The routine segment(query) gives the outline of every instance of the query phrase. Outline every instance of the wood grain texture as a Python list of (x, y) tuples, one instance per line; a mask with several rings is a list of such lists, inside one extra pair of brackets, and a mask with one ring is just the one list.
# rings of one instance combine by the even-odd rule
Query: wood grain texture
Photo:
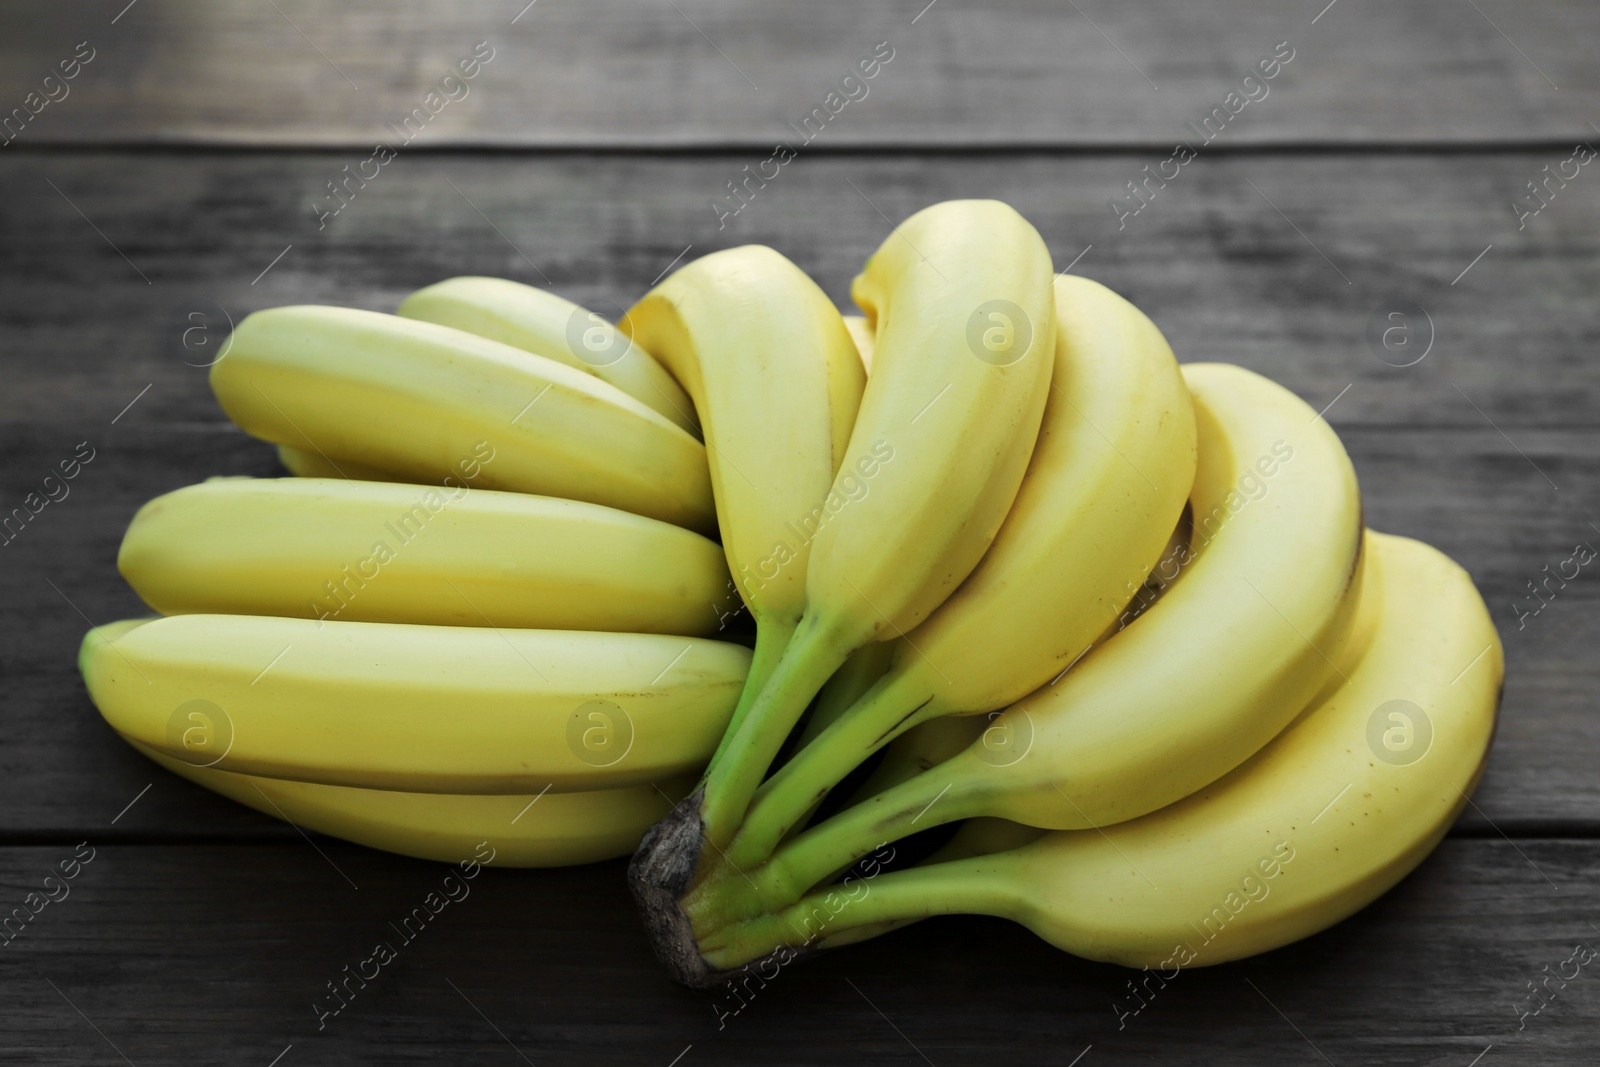
[[(1590, 921), (1600, 856), (1596, 842), (1448, 842), (1393, 893), (1330, 932), (1256, 959), (1178, 975), (1133, 1015), (1126, 970), (1073, 959), (1007, 922), (976, 919), (936, 920), (784, 970), (735, 1014), (732, 993), (691, 992), (670, 986), (654, 962), (630, 907), (619, 863), (544, 872), (483, 871), (407, 943), (395, 928), (452, 869), (329, 844), (321, 855), (301, 843), (249, 847), (99, 846), (63, 900), (50, 904), (0, 954), (6, 1036), (0, 1062), (64, 1064), (197, 1062), (269, 1063), (290, 1046), (282, 1064), (435, 1063), (440, 1062), (634, 1064), (749, 1064), (890, 1063), (1066, 1065), (1092, 1044), (1082, 1063), (1466, 1065), (1492, 1044), (1487, 1064), (1590, 1063), (1600, 1020), (1600, 980), (1585, 969), (1526, 1020), (1528, 984), (1559, 968), (1577, 943), (1600, 944)], [(0, 849), (0, 891), (17, 904), (72, 848), (64, 846)], [(324, 1020), (312, 1002), (334, 1007), (326, 986), (368, 957), (380, 940), (392, 944), (397, 957)]]
[(1245, 106), (1223, 139), (1234, 145), (1317, 142), (1410, 144), (1589, 138), (1600, 86), (1591, 46), (1600, 30), (1600, 9), (1579, 0), (1540, 3), (1352, 0), (1261, 5), (1242, 0), (1129, 4), (1019, 0), (977, 6), (922, 0), (751, 6), (731, 0), (544, 2), (345, 3), (167, 0), (98, 0), (93, 4), (19, 8), (0, 18), (0, 108), (19, 107), (81, 40), (96, 51), (65, 97), (26, 123), (18, 144), (123, 142), (368, 145), (414, 109), (480, 40), (496, 53), (459, 101), (441, 105), (417, 143), (498, 146), (743, 144), (768, 147), (801, 122), (879, 42), (888, 42), (894, 57), (818, 134), (817, 145), (1168, 144), (1236, 91), (1252, 64), (1286, 41), (1295, 55), (1259, 102)]
[[(55, 418), (94, 399), (109, 420), (146, 385), (155, 385), (124, 422), (214, 420), (200, 365), (214, 358), (231, 320), (264, 306), (317, 301), (392, 311), (406, 292), (456, 273), (500, 274), (547, 287), (616, 316), (676, 260), (750, 242), (771, 243), (812, 274), (836, 301), (847, 305), (850, 278), (897, 221), (933, 201), (962, 196), (993, 196), (1015, 205), (1044, 234), (1057, 264), (1107, 283), (1148, 311), (1184, 360), (1230, 360), (1271, 374), (1322, 408), (1336, 425), (1463, 426), (1498, 438), (1496, 424), (1536, 461), (1516, 429), (1595, 426), (1600, 405), (1600, 328), (1591, 312), (1600, 281), (1600, 199), (1586, 171), (1519, 231), (1510, 205), (1521, 184), (1558, 159), (1546, 153), (1505, 156), (1277, 155), (1194, 159), (1121, 229), (1109, 203), (1155, 156), (956, 158), (797, 158), (722, 225), (709, 202), (753, 157), (737, 153), (676, 158), (400, 156), (320, 227), (313, 209), (327, 182), (358, 157), (348, 154), (89, 154), (0, 157), (0, 221), (11, 238), (0, 252), (0, 321), (18, 352), (10, 371), (11, 419)], [(1433, 350), (1417, 365), (1401, 369), (1379, 360), (1366, 341), (1369, 318), (1395, 301), (1421, 304), (1433, 323)]]
[[(1599, 7), (1580, 0), (1113, 4), (1109, 0), (760, 5), (714, 0), (557, 2), (99, 0), (0, 10), (0, 518), (85, 442), (96, 451), (69, 487), (0, 548), (0, 665), (7, 732), (0, 750), (0, 916), (86, 839), (99, 850), (61, 899), (0, 948), (0, 1063), (622, 1063), (1193, 1064), (1570, 1065), (1594, 1063), (1600, 992), (1589, 967), (1533, 1017), (1528, 990), (1582, 943), (1600, 947), (1600, 812), (1596, 583), (1588, 568), (1541, 607), (1527, 589), (1583, 541), (1598, 544), (1600, 207), (1587, 166), (1520, 228), (1514, 204), (1600, 122)], [(1265, 957), (1181, 976), (1134, 1016), (1125, 971), (1067, 958), (1016, 926), (983, 919), (938, 920), (786, 970), (735, 1016), (736, 1000), (672, 988), (650, 955), (617, 862), (563, 871), (487, 871), (412, 944), (393, 930), (449, 870), (299, 833), (158, 770), (114, 738), (85, 697), (73, 660), (87, 626), (144, 611), (113, 566), (122, 530), (143, 500), (213, 474), (277, 474), (271, 449), (224, 424), (204, 381), (233, 321), (267, 305), (321, 301), (390, 311), (407, 291), (457, 273), (494, 273), (548, 287), (615, 317), (672, 263), (747, 242), (774, 244), (845, 305), (851, 276), (899, 218), (939, 198), (998, 196), (1037, 222), (1057, 262), (1118, 289), (1156, 319), (1183, 360), (1232, 360), (1269, 374), (1327, 413), (1355, 460), (1371, 525), (1434, 542), (1471, 570), (1504, 634), (1509, 680), (1489, 772), (1451, 838), (1399, 889), (1333, 931)], [(495, 58), (339, 208), (328, 183), (345, 180), (480, 40)], [(1280, 40), (1295, 58), (1206, 145), (1192, 131)], [(382, 939), (401, 945), (398, 958), (322, 1028), (312, 1004)], [(883, 40), (895, 57), (809, 141), (794, 129)], [(1402, 323), (1427, 358), (1370, 346), (1369, 322), (1404, 303), (1425, 309)], [(725, 197), (783, 138), (801, 150), (742, 205)], [(95, 50), (62, 100), (28, 98), (81, 41)], [(1200, 155), (1145, 188), (1142, 208), (1126, 184), (1160, 170), (1180, 137)]]

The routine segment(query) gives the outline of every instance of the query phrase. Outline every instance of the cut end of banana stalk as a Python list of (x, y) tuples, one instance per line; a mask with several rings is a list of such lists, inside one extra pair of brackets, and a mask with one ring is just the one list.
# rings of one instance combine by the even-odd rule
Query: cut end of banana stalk
[(707, 988), (721, 981), (724, 974), (716, 971), (701, 957), (691, 923), (679, 902), (690, 886), (698, 863), (703, 832), (699, 811), (704, 791), (703, 785), (678, 803), (671, 813), (647, 831), (628, 866), (630, 887), (656, 954), (676, 982), (694, 988)]
[[(701, 856), (701, 843), (705, 840), (700, 814), (703, 786), (675, 805), (674, 811), (646, 832), (629, 865), (629, 883), (654, 951), (675, 982), (694, 989), (713, 988), (765, 964), (766, 957), (732, 969), (715, 968), (701, 954), (691, 921), (680, 902), (692, 885)], [(790, 961), (808, 952), (803, 949), (782, 950)]]

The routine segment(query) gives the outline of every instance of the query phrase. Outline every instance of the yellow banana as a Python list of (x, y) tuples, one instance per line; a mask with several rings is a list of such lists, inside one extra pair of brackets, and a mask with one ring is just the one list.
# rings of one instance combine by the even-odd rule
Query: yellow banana
[(716, 631), (726, 609), (728, 574), (719, 546), (698, 534), (657, 520), (584, 502), (468, 488), (462, 481), (448, 488), (320, 478), (225, 478), (181, 489), (146, 503), (130, 525), (117, 560), (120, 571), (149, 606), (164, 614), (219, 613), (365, 621), (700, 635)]
[(301, 306), (262, 310), (245, 318), (234, 332), (227, 355), (211, 368), (211, 385), (228, 416), (253, 436), (316, 453), (335, 465), (343, 459), (422, 482), (467, 477), (480, 487), (556, 496), (612, 506), (704, 532), (714, 529), (714, 511), (704, 447), (692, 436), (612, 385), (556, 361), (446, 327), (378, 313), (333, 307)]
[(870, 373), (874, 348), (874, 337), (870, 326), (864, 316), (844, 315), (843, 319), (856, 349), (857, 355), (865, 372)]
[(251, 775), (400, 791), (479, 794), (585, 791), (659, 781), (703, 767), (724, 728), (748, 667), (749, 651), (729, 643), (661, 635), (340, 622), (239, 615), (184, 615), (111, 624), (88, 632), (78, 660), (93, 702), (117, 732), (172, 757)]
[(479, 853), (479, 845), (488, 845), (494, 867), (548, 867), (581, 864), (619, 857), (632, 851), (645, 829), (662, 816), (693, 783), (689, 778), (589, 792), (485, 795), (433, 794), (347, 787), (252, 776), (191, 764), (134, 741), (134, 748), (168, 770), (235, 801), (299, 827), (378, 849), (427, 860), (458, 862)]
[(821, 513), (848, 443), (864, 385), (864, 374), (841, 316), (826, 295), (801, 269), (769, 247), (752, 245), (716, 252), (685, 265), (644, 296), (623, 318), (632, 338), (659, 358), (689, 392), (702, 423), (723, 548), (738, 589), (756, 624), (757, 634), (749, 679), (731, 724), (734, 729), (791, 637), (805, 607), (806, 566), (812, 530), (806, 517)]
[(728, 855), (737, 867), (759, 861), (831, 785), (899, 732), (943, 715), (984, 713), (1019, 700), (1075, 663), (1118, 617), (1156, 565), (1190, 494), (1196, 466), (1195, 424), (1189, 393), (1171, 350), (1154, 324), (1124, 299), (1098, 283), (1074, 275), (1055, 278), (1055, 366), (1037, 445), (1012, 507), (991, 546), (972, 573), (920, 626), (896, 642), (893, 667), (832, 728), (783, 767), (759, 792)]
[(1014, 498), (1035, 444), (1050, 380), (1055, 322), (1050, 256), (1037, 232), (1012, 209), (996, 201), (954, 201), (929, 207), (902, 223), (870, 258), (852, 291), (874, 329), (873, 368), (833, 492), (814, 516), (804, 615), (784, 655), (707, 772), (704, 799), (696, 817), (713, 846), (726, 845), (784, 739), (823, 683), (856, 648), (901, 634), (920, 623), (968, 576), (994, 538)]
[(691, 434), (700, 434), (690, 399), (669, 373), (645, 350), (596, 313), (546, 291), (506, 279), (467, 276), (448, 279), (410, 294), (397, 309), (400, 316), (450, 327), (549, 358), (608, 382)]

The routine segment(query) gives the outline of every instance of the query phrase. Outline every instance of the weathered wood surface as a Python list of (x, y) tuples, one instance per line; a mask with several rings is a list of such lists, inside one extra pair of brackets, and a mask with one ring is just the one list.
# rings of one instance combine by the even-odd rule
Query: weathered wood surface
[[(1324, 142), (1410, 145), (1589, 138), (1600, 90), (1592, 43), (1600, 36), (1600, 9), (1579, 0), (1526, 4), (1503, 1), (1304, 0), (1268, 5), (1239, 0), (1127, 4), (1022, 0), (975, 5), (946, 0), (749, 5), (730, 0), (444, 3), (158, 0), (98, 0), (90, 4), (30, 5), (0, 16), (0, 107), (10, 112), (85, 41), (93, 56), (57, 102), (44, 104), (17, 139), (32, 144), (128, 142), (369, 145), (419, 106), (435, 110), (417, 144), (498, 146), (743, 144), (768, 147), (836, 91), (841, 95), (815, 145), (1168, 144), (1236, 92), (1255, 62), (1285, 41), (1292, 59), (1218, 139), (1230, 145)], [(478, 76), (427, 106), (426, 97), (481, 40), (495, 52)], [(883, 41), (894, 57), (865, 84), (840, 84)]]
[[(484, 871), (408, 943), (393, 928), (440, 885), (448, 869), (325, 842), (322, 857), (302, 842), (244, 847), (111, 846), (101, 842), (62, 900), (47, 905), (0, 954), (5, 1026), (0, 1061), (31, 1064), (150, 1063), (362, 1063), (809, 1064), (840, 1063), (1037, 1064), (1101, 1063), (1450, 1065), (1505, 1065), (1590, 1064), (1600, 1015), (1600, 981), (1590, 964), (1564, 985), (1554, 978), (1538, 1015), (1527, 984), (1564, 970), (1577, 944), (1598, 945), (1592, 888), (1600, 874), (1600, 844), (1533, 841), (1449, 841), (1398, 889), (1334, 931), (1257, 959), (1179, 975), (1138, 1011), (1126, 985), (1132, 971), (1075, 960), (1000, 920), (941, 919), (783, 970), (764, 989), (752, 985), (742, 1012), (731, 992), (697, 993), (671, 987), (650, 955), (616, 863), (565, 871)], [(0, 848), (0, 904), (17, 905), (73, 847)], [(336, 1015), (328, 986), (365, 961), (382, 940), (397, 953)]]
[[(1593, 294), (1600, 289), (1600, 176), (1585, 170), (1519, 231), (1511, 205), (1521, 186), (1562, 154), (1437, 156), (1275, 155), (1196, 158), (1120, 228), (1110, 200), (1165, 155), (927, 159), (921, 157), (795, 158), (736, 215), (719, 218), (710, 202), (753, 156), (737, 153), (674, 158), (399, 156), (320, 227), (313, 206), (328, 210), (324, 184), (364, 157), (352, 153), (137, 155), (102, 153), (0, 157), (0, 222), (9, 238), (1, 252), (0, 323), (7, 335), (11, 421), (54, 421), (68, 411), (94, 424), (93, 397), (108, 421), (148, 383), (155, 386), (123, 422), (212, 421), (218, 415), (197, 365), (214, 359), (230, 318), (280, 303), (323, 301), (391, 311), (407, 291), (457, 273), (494, 273), (542, 285), (616, 315), (677, 260), (752, 241), (776, 245), (846, 305), (850, 279), (896, 221), (934, 200), (983, 195), (1010, 201), (1046, 236), (1056, 262), (1120, 290), (1158, 321), (1182, 360), (1231, 360), (1271, 373), (1320, 407), (1351, 386), (1327, 416), (1337, 425), (1456, 426), (1498, 438), (1490, 419), (1536, 461), (1561, 464), (1514, 430), (1598, 425), (1600, 382)], [(1430, 315), (1436, 340), (1422, 362), (1404, 369), (1379, 360), (1365, 337), (1372, 313), (1395, 302), (1416, 302)]]
[[(1596, 584), (1586, 568), (1533, 617), (1527, 586), (1600, 533), (1600, 371), (1594, 294), (1600, 291), (1600, 205), (1587, 164), (1521, 227), (1513, 203), (1598, 131), (1600, 6), (1578, 2), (1315, 0), (1296, 4), (1028, 2), (742, 5), (726, 0), (348, 4), (101, 0), (0, 11), (0, 233), (0, 516), (84, 441), (96, 450), (70, 488), (0, 549), (0, 663), (6, 731), (0, 762), (0, 914), (20, 904), (80, 840), (99, 848), (70, 891), (0, 949), (0, 1063), (515, 1063), (1094, 1063), (1590, 1064), (1600, 1004), (1587, 968), (1533, 1017), (1528, 987), (1600, 935)], [(777, 245), (844, 305), (852, 273), (901, 216), (954, 195), (1002, 197), (1040, 225), (1058, 264), (1108, 283), (1152, 314), (1184, 360), (1227, 359), (1267, 372), (1322, 409), (1355, 458), (1372, 526), (1433, 541), (1472, 571), (1503, 631), (1509, 664), (1503, 716), (1488, 774), (1450, 840), (1395, 892), (1330, 933), (1263, 958), (1182, 976), (1118, 1029), (1129, 973), (1065, 957), (1010, 924), (969, 918), (930, 923), (786, 972), (718, 1030), (734, 1000), (673, 989), (650, 957), (616, 863), (547, 872), (490, 871), (321, 1032), (312, 1003), (442, 879), (445, 869), (299, 834), (159, 771), (116, 740), (85, 699), (73, 659), (86, 626), (143, 610), (113, 569), (121, 530), (144, 499), (215, 473), (276, 474), (271, 450), (224, 425), (204, 382), (231, 320), (277, 303), (327, 302), (390, 310), (407, 291), (459, 272), (515, 276), (616, 314), (676, 260), (751, 241)], [(327, 182), (345, 179), (480, 39), (495, 58), (334, 216)], [(1281, 40), (1295, 51), (1278, 76), (1133, 216), (1126, 183), (1152, 172)], [(881, 40), (895, 55), (745, 206), (720, 198), (770, 153)], [(18, 125), (17, 108), (84, 40), (95, 50), (66, 95)], [(1368, 344), (1369, 319), (1404, 302), (1428, 313), (1405, 321), (1422, 360)]]

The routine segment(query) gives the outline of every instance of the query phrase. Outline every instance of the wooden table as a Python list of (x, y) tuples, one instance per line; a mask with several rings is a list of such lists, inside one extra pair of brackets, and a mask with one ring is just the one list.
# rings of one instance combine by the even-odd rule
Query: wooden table
[[(740, 5), (729, 0), (353, 4), (98, 0), (0, 14), (0, 109), (15, 108), (0, 155), (0, 309), (5, 351), (0, 511), (9, 512), (82, 446), (94, 459), (3, 547), (5, 727), (0, 766), (0, 911), (12, 908), (85, 841), (95, 858), (0, 954), (0, 1061), (32, 1064), (275, 1063), (850, 1063), (1585, 1064), (1597, 1062), (1600, 972), (1582, 971), (1532, 1016), (1528, 992), (1581, 943), (1600, 945), (1600, 775), (1594, 575), (1585, 570), (1531, 616), (1528, 584), (1600, 534), (1599, 366), (1600, 170), (1568, 161), (1579, 141), (1600, 138), (1600, 6), (1499, 0), (1081, 3)], [(604, 309), (628, 305), (674, 262), (745, 242), (775, 244), (845, 304), (850, 276), (896, 221), (928, 202), (962, 195), (1004, 198), (1036, 222), (1057, 262), (1126, 293), (1160, 324), (1183, 360), (1226, 359), (1268, 372), (1325, 412), (1355, 457), (1372, 526), (1433, 541), (1472, 571), (1503, 630), (1508, 668), (1502, 723), (1488, 774), (1453, 834), (1416, 874), (1359, 916), (1299, 946), (1185, 976), (1118, 1027), (1128, 972), (1075, 960), (998, 920), (932, 921), (787, 972), (719, 1030), (715, 997), (672, 987), (652, 959), (615, 863), (558, 871), (493, 871), (322, 1030), (311, 1002), (435, 884), (438, 867), (303, 835), (161, 772), (115, 739), (86, 699), (73, 660), (84, 629), (142, 609), (113, 568), (121, 531), (146, 498), (214, 474), (276, 474), (272, 450), (229, 427), (208, 392), (204, 370), (232, 322), (262, 306), (316, 301), (391, 310), (406, 291), (459, 272), (518, 277)], [(1367, 343), (1369, 319), (1407, 303), (1416, 363)], [(799, 150), (734, 216), (723, 195), (782, 140)], [(380, 139), (397, 150), (334, 214), (328, 186), (361, 169)], [(1197, 154), (1135, 204), (1125, 184), (1158, 172), (1181, 137)], [(487, 59), (468, 82), (442, 81), (480, 42)], [(1244, 77), (1273, 52), (1289, 56), (1263, 90)], [(868, 82), (840, 83), (861, 60), (893, 51)]]

